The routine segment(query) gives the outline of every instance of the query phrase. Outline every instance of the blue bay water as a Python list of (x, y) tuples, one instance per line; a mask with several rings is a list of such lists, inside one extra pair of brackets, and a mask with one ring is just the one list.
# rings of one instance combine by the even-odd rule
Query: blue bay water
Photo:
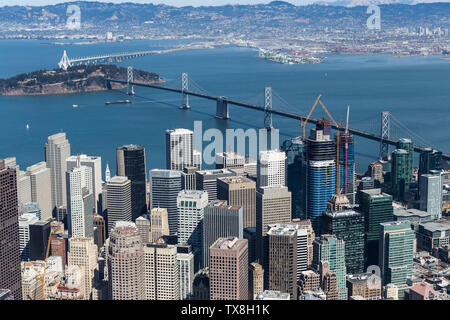
[[(256, 50), (247, 48), (226, 47), (217, 49), (182, 51), (168, 54), (148, 56), (125, 61), (118, 64), (158, 73), (169, 85), (180, 86), (180, 74), (185, 71), (204, 90), (215, 95), (221, 95), (263, 105), (263, 88), (270, 85), (274, 90), (273, 108), (306, 114), (319, 93), (323, 94), (322, 100), (337, 122), (344, 120), (347, 104), (351, 107), (350, 126), (379, 133), (381, 111), (388, 110), (415, 134), (445, 152), (450, 154), (450, 61), (440, 60), (438, 56), (398, 58), (386, 55), (327, 55), (325, 61), (318, 65), (283, 65), (260, 59)], [(135, 88), (137, 93), (132, 104), (107, 106), (104, 102), (126, 98), (125, 94), (115, 91), (62, 95), (34, 96), (0, 96), (0, 157), (15, 156), (22, 169), (44, 159), (44, 145), (48, 135), (62, 131), (66, 132), (74, 154), (81, 153), (102, 156), (104, 166), (107, 160), (114, 172), (115, 165), (115, 148), (124, 144), (140, 144), (146, 147), (148, 168), (163, 168), (165, 164), (165, 129), (182, 127), (193, 129), (194, 120), (202, 120), (204, 129), (217, 128), (223, 130), (230, 128), (260, 128), (263, 124), (263, 113), (230, 105), (231, 121), (215, 119), (215, 102), (190, 97), (191, 110), (179, 110), (181, 95), (144, 88)], [(180, 42), (174, 41), (139, 41), (85, 45), (50, 45), (36, 40), (2, 40), (0, 44), (0, 79), (21, 73), (56, 67), (64, 48), (70, 57), (89, 56), (97, 54), (155, 49)], [(379, 144), (360, 138), (356, 138), (356, 158), (358, 171), (365, 170), (369, 162), (378, 157)], [(274, 126), (280, 129), (281, 140), (300, 134), (299, 122), (274, 116)], [(393, 136), (408, 136), (393, 127)], [(318, 107), (312, 117), (326, 116)], [(423, 141), (415, 140), (415, 144), (424, 145)], [(72, 108), (72, 104), (78, 104), (80, 108)]]

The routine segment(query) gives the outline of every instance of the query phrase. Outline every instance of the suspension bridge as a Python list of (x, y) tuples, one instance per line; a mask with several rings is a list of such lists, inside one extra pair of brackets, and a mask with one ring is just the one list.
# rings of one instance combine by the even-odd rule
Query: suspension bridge
[[(107, 86), (111, 90), (111, 83), (118, 83), (127, 85), (128, 89), (127, 94), (134, 94), (134, 87), (144, 87), (167, 91), (180, 94), (182, 99), (180, 109), (190, 109), (189, 100), (189, 96), (201, 98), (216, 102), (216, 111), (215, 116), (220, 119), (230, 119), (230, 114), (229, 105), (233, 105), (245, 108), (264, 112), (264, 127), (270, 131), (272, 128), (272, 115), (277, 115), (283, 117), (297, 120), (304, 124), (305, 122), (315, 124), (319, 119), (307, 117), (300, 114), (279, 109), (272, 108), (272, 88), (267, 86), (264, 90), (264, 106), (226, 97), (211, 94), (202, 88), (185, 73), (181, 74), (181, 88), (166, 85), (156, 84), (146, 84), (133, 81), (133, 72), (132, 67), (128, 67), (127, 80), (111, 79), (107, 79)], [(400, 138), (404, 137), (408, 137), (415, 141), (419, 141), (422, 145), (414, 145), (414, 151), (419, 153), (433, 148), (432, 144), (412, 131), (398, 119), (389, 112), (384, 110), (381, 115), (380, 130), (379, 134), (356, 128), (347, 128), (351, 134), (380, 143), (380, 159), (386, 159), (389, 151), (389, 145), (396, 146)], [(398, 129), (402, 130), (403, 136), (394, 138), (392, 135), (394, 127)], [(333, 123), (331, 127), (342, 132), (346, 129)], [(450, 161), (450, 154), (442, 153), (442, 160)], [(196, 91), (189, 89), (189, 84), (192, 84)], [(281, 101), (287, 104), (285, 100), (278, 96)]]
[(129, 59), (140, 57), (148, 55), (161, 54), (184, 50), (187, 49), (182, 47), (178, 47), (174, 48), (159, 50), (154, 50), (131, 52), (108, 54), (94, 56), (74, 58), (69, 58), (65, 49), (62, 56), (58, 64), (59, 68), (66, 70), (71, 66), (79, 65), (84, 64), (91, 64), (104, 63), (106, 62), (111, 63), (116, 62), (120, 62), (124, 60)]

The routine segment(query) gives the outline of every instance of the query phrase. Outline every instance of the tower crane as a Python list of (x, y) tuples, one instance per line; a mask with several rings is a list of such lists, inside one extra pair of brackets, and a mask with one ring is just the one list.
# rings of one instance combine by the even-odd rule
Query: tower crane
[(348, 129), (349, 116), (350, 106), (348, 106), (347, 109), (346, 123), (345, 130), (345, 164), (344, 183), (344, 194), (347, 195), (347, 184), (348, 176), (347, 178), (348, 172), (347, 174), (348, 160), (348, 140), (349, 136)]
[(340, 193), (339, 183), (340, 177), (340, 163), (339, 165), (340, 157), (340, 129), (341, 123), (338, 124), (331, 115), (325, 106), (320, 99), (322, 95), (320, 93), (315, 102), (305, 120), (301, 122), (302, 132), (302, 140), (305, 141), (305, 132), (306, 124), (308, 121), (312, 113), (315, 109), (318, 103), (320, 104), (322, 108), (326, 113), (329, 118), (337, 128), (337, 150), (336, 173), (336, 194)]

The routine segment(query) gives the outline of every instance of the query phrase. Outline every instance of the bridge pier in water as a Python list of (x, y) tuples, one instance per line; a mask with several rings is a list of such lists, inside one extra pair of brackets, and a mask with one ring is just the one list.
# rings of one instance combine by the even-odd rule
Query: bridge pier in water
[(229, 112), (228, 102), (225, 99), (224, 101), (225, 97), (218, 97), (217, 100), (216, 109), (216, 113), (215, 117), (221, 119), (226, 119), (224, 120), (230, 119)]

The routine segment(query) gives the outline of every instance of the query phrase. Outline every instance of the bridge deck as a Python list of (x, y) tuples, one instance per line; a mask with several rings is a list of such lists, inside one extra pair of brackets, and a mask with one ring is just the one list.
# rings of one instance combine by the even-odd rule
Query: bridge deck
[[(227, 98), (225, 97), (221, 97), (226, 103), (264, 112), (265, 108), (261, 106)], [(357, 129), (349, 128), (349, 132), (355, 135), (375, 141), (380, 142), (381, 140), (381, 136), (368, 132)], [(178, 93), (182, 93), (182, 89), (173, 88), (155, 84), (146, 84), (135, 82), (130, 82), (130, 85), (159, 89)], [(307, 118), (301, 115), (275, 109), (272, 109), (270, 113), (301, 121), (305, 121)], [(185, 94), (215, 101), (220, 97), (191, 91), (184, 91)], [(390, 138), (385, 138), (384, 141), (391, 145), (396, 146), (398, 141)], [(426, 148), (414, 145), (414, 152), (423, 152)], [(127, 81), (112, 79), (107, 79), (107, 81), (124, 84), (128, 83)], [(448, 161), (450, 160), (450, 154), (443, 154), (442, 158)], [(310, 118), (307, 122), (315, 124), (319, 119)], [(338, 129), (333, 123), (331, 128)], [(344, 131), (344, 128), (339, 128), (340, 131)]]

